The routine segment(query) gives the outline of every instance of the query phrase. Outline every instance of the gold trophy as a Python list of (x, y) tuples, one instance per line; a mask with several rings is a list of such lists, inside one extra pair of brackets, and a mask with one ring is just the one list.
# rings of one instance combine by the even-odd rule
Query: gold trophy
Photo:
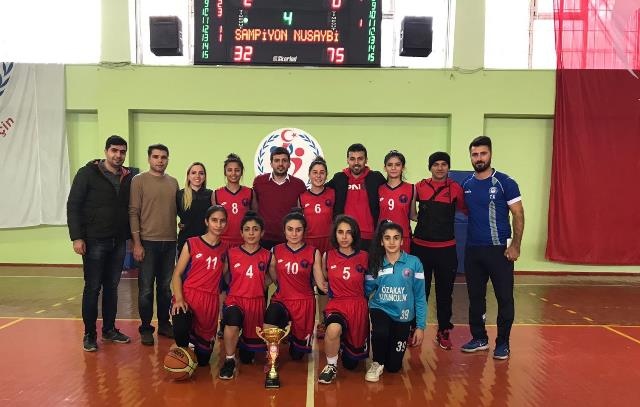
[(256, 326), (256, 333), (267, 345), (268, 360), (270, 365), (270, 369), (265, 378), (265, 388), (280, 388), (280, 381), (278, 373), (276, 370), (276, 362), (279, 352), (279, 345), (283, 338), (287, 336), (290, 330), (290, 324), (285, 329), (283, 329), (276, 327), (262, 329), (262, 328)]

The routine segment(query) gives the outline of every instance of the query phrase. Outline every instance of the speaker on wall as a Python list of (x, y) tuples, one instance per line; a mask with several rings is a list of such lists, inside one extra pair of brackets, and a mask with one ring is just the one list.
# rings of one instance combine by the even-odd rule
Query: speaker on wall
[(149, 18), (150, 28), (150, 47), (152, 52), (157, 56), (183, 56), (182, 47), (181, 20), (175, 16), (153, 16)]
[(402, 21), (400, 40), (400, 56), (417, 57), (428, 57), (432, 51), (432, 39), (433, 35), (432, 26), (433, 17), (405, 16)]

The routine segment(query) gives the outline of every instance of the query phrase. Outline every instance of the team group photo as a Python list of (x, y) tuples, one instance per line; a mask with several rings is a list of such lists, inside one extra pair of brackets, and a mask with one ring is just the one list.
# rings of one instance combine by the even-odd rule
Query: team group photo
[(527, 407), (640, 406), (640, 218), (634, 205), (640, 198), (635, 179), (640, 170), (640, 0), (64, 0), (2, 0), (0, 10), (0, 357), (6, 372), (0, 376), (0, 407), (93, 406), (356, 407), (366, 406)]

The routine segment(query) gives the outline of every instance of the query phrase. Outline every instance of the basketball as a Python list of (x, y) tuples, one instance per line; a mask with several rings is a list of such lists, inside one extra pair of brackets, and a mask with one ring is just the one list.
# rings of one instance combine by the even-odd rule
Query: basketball
[(194, 372), (197, 366), (196, 357), (193, 351), (189, 348), (173, 347), (164, 358), (164, 367), (170, 378), (177, 381), (186, 380), (190, 378)]

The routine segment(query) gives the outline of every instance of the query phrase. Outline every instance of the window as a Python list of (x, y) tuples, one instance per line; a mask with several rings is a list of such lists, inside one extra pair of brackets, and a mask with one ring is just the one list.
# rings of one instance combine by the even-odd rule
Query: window
[(101, 47), (101, 0), (96, 0), (3, 0), (0, 9), (0, 61), (28, 63), (96, 63), (100, 61)]
[(556, 69), (555, 37), (553, 9), (553, 0), (486, 0), (485, 7), (485, 67), (489, 68), (510, 69)]

